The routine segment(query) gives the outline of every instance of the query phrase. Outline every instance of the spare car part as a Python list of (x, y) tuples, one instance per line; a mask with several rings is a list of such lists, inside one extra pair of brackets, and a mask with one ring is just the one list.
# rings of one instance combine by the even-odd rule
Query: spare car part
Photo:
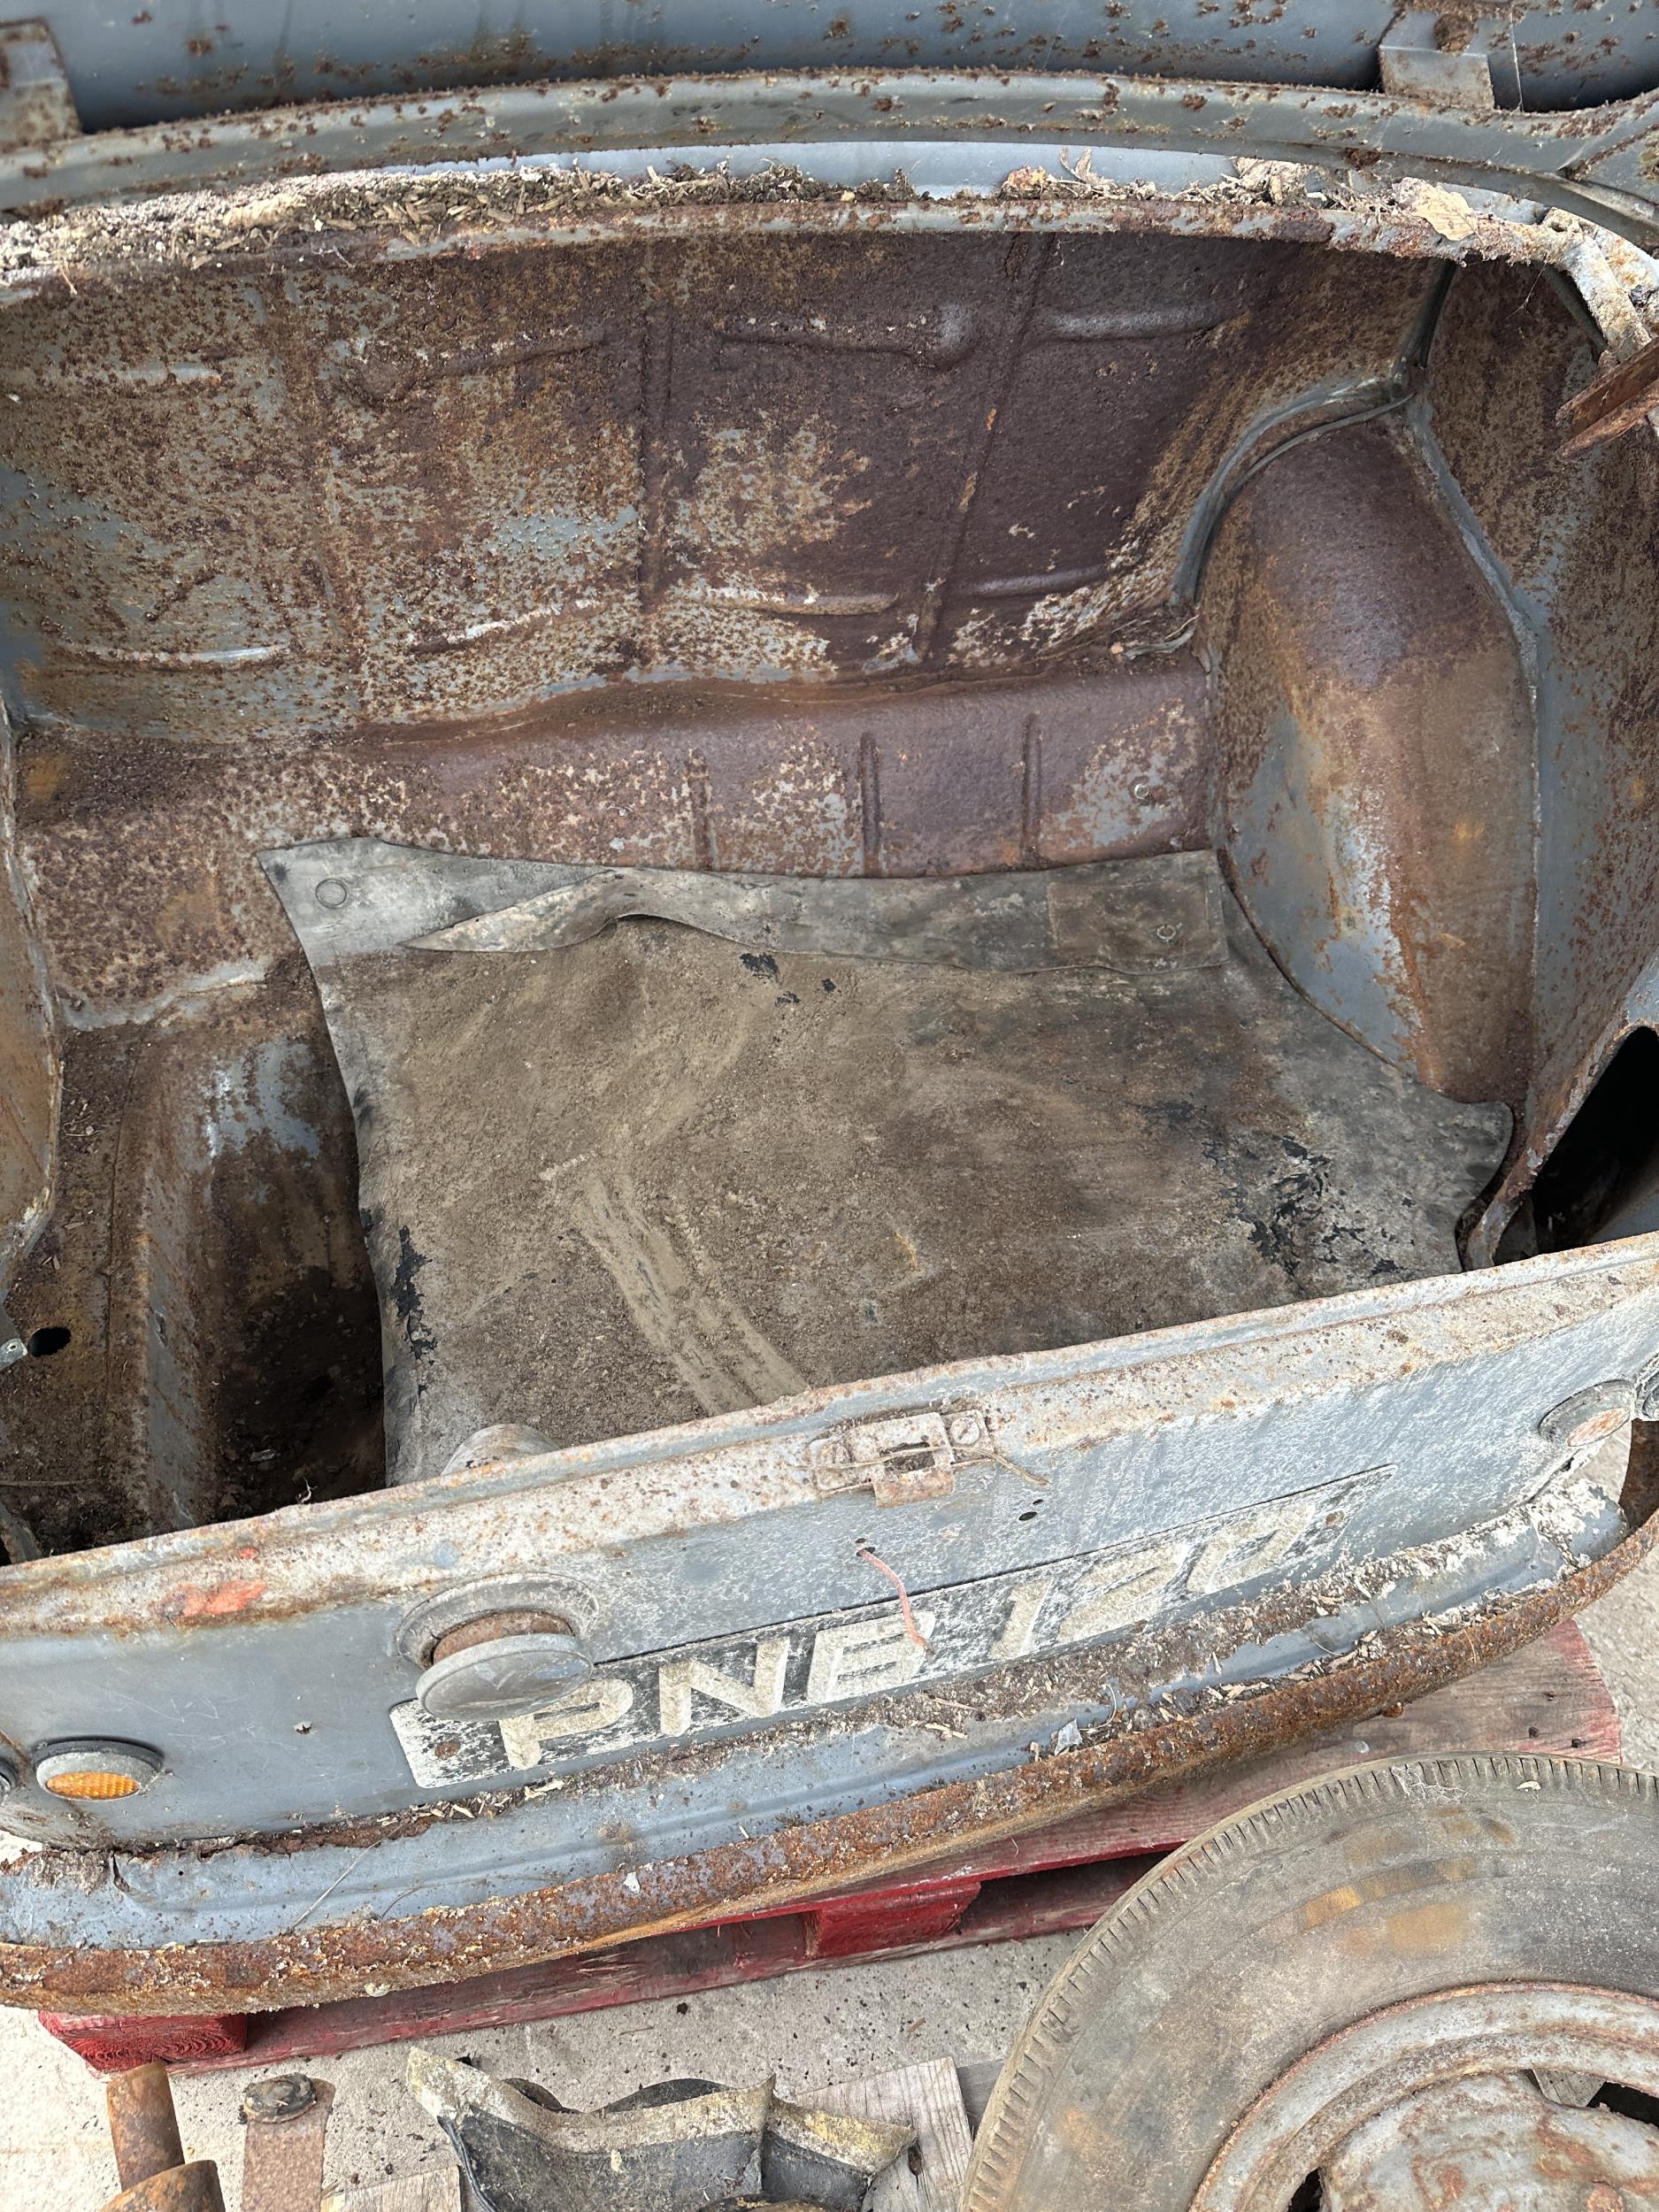
[(966, 2212), (1135, 2204), (1150, 2212), (1354, 2212), (1378, 2204), (1417, 2212), (1454, 2203), (1610, 2209), (1659, 2202), (1659, 1955), (1651, 1909), (1659, 1898), (1655, 1778), (1594, 1763), (1474, 1755), (1356, 1768), (1254, 1807), (1164, 1860), (1106, 1916), (1049, 1987), (999, 2078), (979, 2134), (964, 2193)]
[(106, 2086), (109, 2121), (120, 2192), (105, 2208), (105, 2212), (225, 2212), (214, 2162), (185, 2160), (166, 2067), (153, 2062), (116, 2076)]

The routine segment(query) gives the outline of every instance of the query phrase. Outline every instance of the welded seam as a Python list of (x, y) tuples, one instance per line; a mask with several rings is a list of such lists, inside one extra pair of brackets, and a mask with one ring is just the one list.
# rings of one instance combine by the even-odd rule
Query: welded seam
[(57, 995), (50, 973), (42, 935), (35, 918), (31, 889), (19, 852), (17, 834), (15, 738), (12, 716), (0, 703), (0, 867), (15, 908), (27, 971), (23, 990), (31, 988), (42, 1013), (49, 1081), (48, 1125), (42, 1150), (25, 1133), (25, 1141), (38, 1164), (39, 1188), (20, 1218), (0, 1224), (0, 1299), (7, 1293), (17, 1270), (32, 1248), (57, 1201), (58, 1133), (62, 1111), (63, 1056)]
[[(1488, 538), (1451, 468), (1435, 432), (1427, 394), (1418, 388), (1402, 423), (1410, 449), (1428, 477), (1441, 506), (1506, 618), (1516, 641), (1532, 714), (1531, 816), (1533, 905), (1531, 938), (1532, 969), (1534, 991), (1545, 949), (1540, 932), (1543, 831), (1540, 763), (1545, 703), (1550, 693), (1551, 638), (1548, 624), (1532, 613)], [(1459, 1231), (1459, 1244), (1467, 1267), (1494, 1264), (1498, 1242), (1553, 1147), (1552, 1141), (1535, 1148), (1532, 1131), (1517, 1113), (1506, 1156), (1492, 1183), (1485, 1204), (1471, 1210)], [(1535, 1148), (1532, 1175), (1523, 1179), (1518, 1171)]]
[(307, 495), (303, 504), (325, 580), (331, 629), (349, 670), (354, 707), (359, 716), (368, 711), (371, 680), (366, 619), (353, 560), (339, 542), (338, 515), (329, 492), (335, 474), (330, 464), (326, 411), (300, 324), (299, 310), (288, 293), (287, 274), (278, 272), (260, 294), (273, 356), (280, 369), (287, 411), (303, 470)]
[(648, 669), (656, 664), (657, 619), (663, 595), (662, 574), (667, 501), (668, 432), (672, 406), (672, 305), (659, 288), (657, 245), (648, 242), (641, 257), (639, 464), (641, 513), (638, 580), (641, 664)]

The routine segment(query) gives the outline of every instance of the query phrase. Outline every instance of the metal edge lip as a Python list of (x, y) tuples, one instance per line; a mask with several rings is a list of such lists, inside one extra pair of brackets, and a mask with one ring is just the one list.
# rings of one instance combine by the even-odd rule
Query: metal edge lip
[[(564, 81), (361, 103), (318, 103), (191, 125), (153, 125), (85, 134), (23, 150), (0, 163), (0, 205), (20, 212), (45, 200), (81, 200), (363, 168), (515, 158), (537, 153), (861, 140), (888, 142), (987, 134), (1112, 145), (1152, 141), (1159, 151), (1260, 150), (1279, 158), (1344, 158), (1347, 149), (1382, 144), (1390, 174), (1426, 169), (1453, 181), (1522, 180), (1528, 193), (1639, 235), (1655, 219), (1632, 144), (1655, 110), (1651, 91), (1590, 110), (1462, 111), (1392, 95), (1192, 78), (1160, 79), (1084, 70), (1053, 73), (945, 69), (759, 73)], [(1601, 165), (1614, 190), (1597, 188)]]
[[(62, 1632), (68, 1617), (108, 1620), (97, 1609), (100, 1591), (140, 1605), (133, 1586), (144, 1577), (142, 1605), (159, 1624), (198, 1626), (255, 1617), (265, 1603), (277, 1549), (330, 1553), (342, 1533), (372, 1527), (388, 1540), (450, 1508), (483, 1507), (557, 1480), (561, 1486), (627, 1475), (679, 1456), (798, 1450), (803, 1468), (798, 1490), (772, 1487), (741, 1513), (810, 1502), (804, 1448), (826, 1426), (924, 1404), (953, 1408), (1009, 1390), (1073, 1388), (1119, 1376), (1223, 1355), (1271, 1356), (1285, 1338), (1301, 1338), (1310, 1373), (1331, 1330), (1350, 1323), (1397, 1331), (1403, 1319), (1421, 1314), (1426, 1331), (1444, 1330), (1448, 1304), (1462, 1309), (1463, 1324), (1488, 1301), (1532, 1294), (1548, 1302), (1563, 1279), (1631, 1273), (1613, 1296), (1638, 1295), (1659, 1279), (1659, 1231), (1647, 1235), (1456, 1275), (1437, 1277), (995, 1362), (972, 1360), (861, 1383), (534, 1459), (502, 1462), (321, 1504), (288, 1507), (253, 1520), (223, 1523), (0, 1569), (0, 1590), (7, 1602), (0, 1635)], [(162, 1602), (157, 1593), (164, 1584), (182, 1603)], [(1545, 1332), (1518, 1328), (1514, 1341)], [(1425, 1365), (1425, 1348), (1414, 1359), (1402, 1365)]]
[(1651, 1553), (1659, 1539), (1658, 1515), (1601, 1558), (1474, 1620), (1443, 1628), (1430, 1620), (1384, 1632), (1321, 1674), (1250, 1690), (1222, 1705), (970, 1782), (940, 1785), (886, 1803), (690, 1855), (401, 1922), (321, 1921), (274, 1939), (132, 1949), (0, 1943), (0, 2003), (108, 2014), (247, 2012), (464, 1979), (473, 1973), (539, 1962), (650, 1933), (795, 1906), (855, 1884), (874, 1869), (895, 1874), (972, 1844), (987, 1843), (1237, 1758), (1257, 1755), (1435, 1689), (1521, 1647), (1601, 1595)]

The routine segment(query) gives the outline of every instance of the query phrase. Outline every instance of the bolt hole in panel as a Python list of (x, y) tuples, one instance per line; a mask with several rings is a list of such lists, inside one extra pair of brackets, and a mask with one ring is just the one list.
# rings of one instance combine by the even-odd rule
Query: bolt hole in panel
[[(891, 1821), (922, 1781), (971, 1792), (1180, 1724), (1221, 1744), (1231, 1704), (1275, 1683), (1306, 1720), (1384, 1637), (1382, 1702), (1431, 1678), (1413, 1624), (1472, 1651), (1618, 1557), (1627, 1417), (1653, 1409), (1659, 1261), (1620, 1206), (1642, 1183), (1640, 1042), (1652, 1021), (1658, 590), (1653, 442), (1635, 434), (1561, 462), (1554, 415), (1597, 365), (1583, 317), (1551, 280), (1581, 239), (1484, 205), (1456, 240), (1394, 198), (1101, 195), (1033, 221), (1004, 204), (785, 199), (763, 179), (451, 251), (452, 206), (398, 201), (399, 249), (372, 248), (384, 179), (293, 236), (239, 202), (58, 245), (103, 272), (85, 288), (19, 257), (0, 325), (7, 865), (0, 932), (7, 1242), (0, 1434), (8, 1826), (65, 1850), (122, 1855), (95, 1906), (53, 1854), (0, 1886), (0, 1932), (48, 1951), (293, 1939), (592, 1880), (824, 1820)], [(42, 1783), (53, 1745), (140, 1747), (142, 1789), (75, 1803)], [(959, 959), (958, 913), (1015, 956)]]

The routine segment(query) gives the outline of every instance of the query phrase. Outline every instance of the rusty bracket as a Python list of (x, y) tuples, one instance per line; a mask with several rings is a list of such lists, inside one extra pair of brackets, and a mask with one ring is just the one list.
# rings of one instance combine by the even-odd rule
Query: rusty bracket
[(331, 2085), (301, 2075), (271, 2077), (250, 2085), (243, 2095), (242, 2111), (246, 2129), (242, 2192), (242, 2212), (316, 2212), (321, 2202), (326, 2124), (334, 2093)]
[(1467, 25), (1457, 23), (1451, 42), (1447, 42), (1448, 18), (1437, 8), (1406, 7), (1400, 10), (1384, 35), (1378, 50), (1382, 88), (1386, 95), (1439, 108), (1491, 112), (1500, 104), (1519, 105), (1517, 81), (1514, 98), (1500, 98), (1500, 85), (1494, 85), (1494, 57), (1473, 41)]
[(971, 1407), (945, 1417), (933, 1410), (923, 1410), (864, 1423), (816, 1441), (810, 1453), (815, 1487), (823, 1494), (869, 1486), (880, 1507), (949, 1495), (954, 1491), (959, 1458), (987, 1455), (991, 1426), (987, 1413)]

